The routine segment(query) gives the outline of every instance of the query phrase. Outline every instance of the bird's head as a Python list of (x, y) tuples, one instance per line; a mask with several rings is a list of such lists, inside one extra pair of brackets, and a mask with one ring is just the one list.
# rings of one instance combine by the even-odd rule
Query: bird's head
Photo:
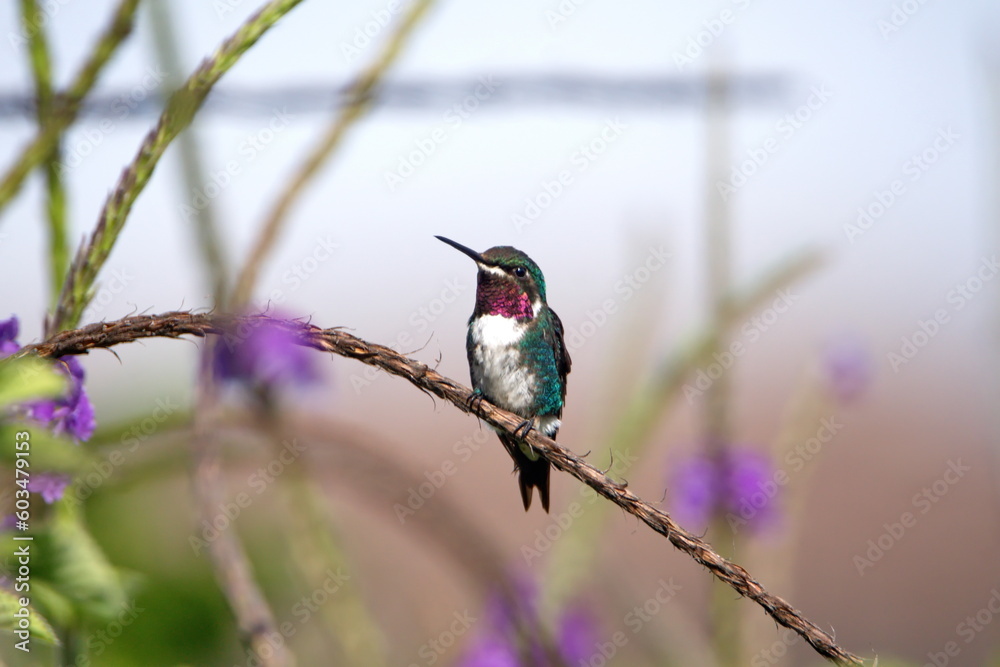
[(522, 320), (535, 318), (546, 301), (546, 292), (543, 274), (535, 262), (523, 252), (510, 246), (497, 246), (480, 253), (442, 236), (436, 236), (439, 240), (450, 245), (474, 260), (478, 268), (476, 309), (474, 316), (495, 315)]

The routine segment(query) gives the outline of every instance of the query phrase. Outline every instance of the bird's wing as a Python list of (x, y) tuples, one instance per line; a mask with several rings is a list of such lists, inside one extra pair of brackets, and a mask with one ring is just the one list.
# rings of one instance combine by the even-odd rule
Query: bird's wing
[(571, 369), (571, 359), (565, 344), (564, 329), (561, 321), (557, 314), (550, 309), (549, 311), (552, 316), (553, 326), (545, 332), (551, 338), (547, 341), (554, 353), (556, 368), (559, 374), (562, 387), (562, 392), (561, 397), (564, 401), (566, 390), (566, 378)]

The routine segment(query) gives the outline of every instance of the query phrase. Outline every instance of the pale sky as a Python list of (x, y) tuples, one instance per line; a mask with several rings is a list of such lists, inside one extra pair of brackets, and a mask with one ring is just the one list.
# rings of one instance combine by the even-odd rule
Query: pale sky
[[(559, 3), (513, 2), (499, 6), (445, 2), (435, 7), (392, 75), (491, 77), (502, 86), (504, 75), (542, 73), (633, 75), (701, 74), (714, 62), (728, 62), (735, 72), (786, 75), (790, 87), (782, 100), (737, 109), (730, 122), (734, 168), (756, 155), (760, 164), (731, 197), (736, 280), (752, 277), (789, 252), (807, 246), (825, 249), (830, 264), (810, 283), (814, 308), (799, 324), (818, 337), (824, 330), (858, 330), (880, 340), (884, 350), (945, 299), (948, 289), (971, 273), (995, 243), (988, 209), (996, 112), (989, 109), (988, 83), (998, 70), (996, 50), (988, 45), (998, 13), (988, 2), (927, 3), (903, 22), (888, 3), (855, 2), (816, 6), (739, 2), (683, 5), (583, 3), (563, 22), (552, 19)], [(467, 267), (431, 237), (443, 233), (473, 247), (513, 243), (535, 257), (549, 276), (551, 298), (569, 322), (581, 322), (651, 243), (667, 243), (674, 261), (658, 278), (675, 310), (662, 325), (669, 341), (698, 325), (701, 286), (705, 124), (700, 109), (689, 107), (490, 107), (488, 99), (459, 123), (448, 122), (448, 110), (376, 110), (353, 131), (340, 154), (302, 200), (257, 293), (281, 291), (288, 310), (393, 340), (417, 308), (433, 299), (449, 279), (472, 280)], [(183, 213), (196, 194), (181, 192), (176, 151), (170, 150), (132, 212), (132, 217), (106, 267), (107, 292), (91, 314), (97, 319), (209, 303), (190, 256), (191, 235)], [(237, 169), (213, 202), (222, 221), (230, 258), (240, 259), (280, 185), (326, 123), (324, 114), (291, 115), (276, 108), (269, 114), (204, 118), (196, 128), (209, 175)], [(374, 55), (382, 28), (350, 64), (345, 47), (388, 6), (375, 1), (346, 8), (308, 1), (295, 10), (226, 76), (220, 85), (338, 84)], [(91, 120), (68, 134), (68, 153), (89, 153), (69, 175), (70, 217), (76, 239), (89, 231), (106, 194), (154, 118), (128, 113), (128, 97), (106, 132)], [(22, 265), (17, 290), (8, 291), (6, 311), (21, 313), (27, 338), (40, 331), (42, 266), (35, 259), (42, 251), (38, 179), (34, 179), (1, 220), (0, 263)], [(185, 75), (256, 7), (252, 2), (176, 2)], [(49, 25), (60, 83), (67, 81), (110, 10), (111, 2), (64, 2)], [(158, 78), (146, 11), (136, 33), (102, 79), (102, 89), (143, 96), (142, 82)], [(385, 176), (437, 129), (434, 154), (392, 190)], [(570, 182), (528, 227), (513, 222), (556, 176), (568, 170)], [(27, 65), (8, 47), (0, 73), (0, 91), (29, 90)], [(885, 214), (859, 235), (846, 229), (896, 181), (898, 192)], [(9, 153), (32, 133), (24, 120), (0, 126), (0, 143)], [(597, 139), (610, 122), (618, 128), (596, 160), (573, 161), (581, 146)], [(332, 242), (339, 249), (303, 280), (291, 277), (301, 263)], [(0, 35), (16, 28), (14, 6), (0, 10)], [(926, 150), (935, 159), (917, 170), (911, 160)], [(464, 315), (449, 312), (446, 326), (459, 326)]]
[[(826, 252), (826, 267), (793, 289), (800, 299), (747, 354), (742, 377), (751, 396), (739, 409), (748, 440), (771, 437), (787, 394), (823, 339), (850, 331), (870, 344), (877, 373), (867, 416), (872, 430), (856, 438), (866, 473), (906, 486), (931, 478), (951, 452), (986, 451), (995, 438), (998, 278), (991, 262), (997, 250), (1000, 89), (1000, 7), (988, 0), (803, 3), (789, 0), (686, 3), (516, 0), (504, 3), (441, 2), (433, 10), (391, 75), (401, 79), (457, 76), (503, 82), (505, 76), (553, 73), (616, 76), (702, 74), (719, 62), (740, 74), (785, 74), (789, 91), (773, 103), (736, 109), (730, 121), (732, 166), (751, 173), (729, 197), (734, 229), (734, 278), (741, 284), (797, 249), (813, 247)], [(299, 204), (257, 291), (259, 304), (280, 291), (283, 309), (326, 326), (343, 325), (374, 341), (392, 343), (406, 335), (427, 346), (415, 355), (465, 382), (464, 324), (472, 308), (475, 275), (470, 261), (432, 238), (442, 234), (476, 249), (513, 244), (531, 255), (545, 271), (550, 301), (569, 330), (580, 328), (661, 245), (671, 254), (632, 304), (661, 314), (653, 332), (635, 332), (658, 359), (702, 324), (704, 291), (705, 123), (702, 109), (691, 107), (566, 106), (492, 107), (488, 98), (459, 123), (441, 109), (377, 109), (360, 123)], [(209, 305), (182, 209), (197, 193), (183, 192), (176, 149), (170, 150), (140, 197), (102, 276), (103, 299), (89, 312), (93, 320)], [(230, 259), (240, 262), (282, 184), (328, 123), (324, 113), (290, 115), (277, 107), (259, 114), (205, 117), (195, 125), (206, 170), (225, 186), (214, 200)], [(384, 29), (349, 63), (343, 46), (389, 5), (382, 0), (342, 5), (308, 0), (267, 33), (219, 85), (341, 84), (376, 55)], [(195, 345), (153, 342), (118, 349), (125, 365), (105, 353), (85, 359), (100, 418), (118, 417), (163, 395), (187, 396), (194, 367)], [(21, 316), (23, 343), (38, 337), (47, 296), (40, 179), (35, 177), (0, 218), (0, 317)], [(89, 153), (69, 175), (69, 209), (74, 241), (90, 232), (106, 195), (155, 118), (129, 114), (104, 128), (93, 118), (67, 135), (66, 150)], [(183, 78), (258, 6), (258, 1), (172, 1), (182, 36)], [(113, 5), (109, 0), (63, 0), (49, 25), (60, 84), (74, 73)], [(563, 436), (576, 439), (629, 318), (619, 317), (576, 354)], [(128, 93), (157, 72), (147, 11), (102, 81), (101, 90)], [(9, 44), (16, 27), (16, 2), (0, 4), (0, 94), (30, 91), (27, 63)], [(336, 402), (318, 403), (356, 419), (383, 390), (355, 397), (346, 364), (330, 365)], [(888, 359), (943, 309), (947, 319), (911, 363), (895, 370)], [(0, 122), (0, 170), (34, 132), (30, 120)], [(433, 152), (399, 187), (389, 189), (385, 175), (437, 131)], [(562, 175), (562, 188), (531, 224), (518, 228), (512, 219), (547, 190)], [(969, 603), (955, 599), (934, 623), (944, 634)], [(857, 537), (862, 545), (886, 516), (872, 515)], [(604, 148), (594, 159), (580, 160), (581, 147), (595, 142)], [(955, 294), (964, 286), (978, 289), (959, 308)], [(860, 208), (874, 214), (867, 228), (857, 227)], [(560, 6), (576, 9), (562, 21), (551, 20)], [(905, 467), (905, 483), (889, 475)]]

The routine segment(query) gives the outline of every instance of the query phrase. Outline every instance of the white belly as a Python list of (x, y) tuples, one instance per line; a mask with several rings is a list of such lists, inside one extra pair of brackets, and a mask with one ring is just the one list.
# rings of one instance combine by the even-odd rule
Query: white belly
[(473, 382), (476, 387), (502, 407), (523, 416), (531, 416), (531, 409), (534, 399), (535, 377), (523, 365), (515, 344), (524, 334), (525, 325), (513, 319), (499, 316), (482, 316), (470, 325), (470, 337), (473, 344), (473, 353), (470, 359)]
[[(482, 316), (470, 325), (469, 333), (473, 346), (470, 360), (473, 385), (499, 406), (527, 418), (537, 417), (534, 412), (536, 376), (524, 366), (515, 344), (524, 336), (526, 326), (513, 319), (499, 316)], [(555, 436), (561, 424), (559, 418), (552, 415), (537, 418), (536, 427), (550, 438)]]

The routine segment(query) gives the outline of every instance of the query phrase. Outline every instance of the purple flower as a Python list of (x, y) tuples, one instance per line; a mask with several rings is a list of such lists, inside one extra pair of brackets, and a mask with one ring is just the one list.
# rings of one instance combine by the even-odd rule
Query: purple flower
[(20, 345), (16, 341), (19, 331), (19, 323), (16, 316), (12, 316), (6, 320), (0, 320), (0, 358), (8, 356), (20, 349)]
[[(60, 360), (58, 369), (70, 378), (70, 387), (68, 393), (63, 397), (38, 401), (28, 404), (28, 413), (31, 418), (47, 427), (57, 435), (67, 435), (79, 442), (90, 438), (96, 427), (95, 412), (83, 385), (84, 371), (76, 357), (68, 357)], [(39, 473), (31, 477), (29, 484), (29, 491), (40, 494), (45, 502), (50, 504), (61, 498), (71, 480), (70, 476), (54, 473)]]
[(749, 449), (739, 450), (729, 450), (725, 471), (728, 496), (726, 502), (728, 509), (754, 527), (763, 528), (772, 524), (777, 517), (775, 497), (779, 488), (774, 480), (774, 472), (769, 456)]
[(720, 484), (715, 465), (709, 458), (703, 455), (697, 455), (672, 468), (672, 489), (673, 511), (682, 522), (702, 527), (707, 524), (712, 513), (716, 510), (721, 493)]
[(60, 360), (58, 369), (70, 378), (70, 387), (67, 395), (59, 398), (39, 401), (29, 404), (29, 414), (31, 418), (47, 426), (57, 435), (68, 435), (79, 441), (87, 441), (94, 432), (96, 425), (94, 408), (89, 399), (83, 384), (84, 376), (83, 368), (75, 357), (67, 357)]
[(776, 498), (778, 487), (774, 481), (772, 465), (768, 456), (745, 447), (732, 447), (715, 458), (699, 453), (672, 469), (673, 510), (682, 522), (705, 527), (713, 516), (723, 516), (734, 531), (745, 525), (756, 531), (772, 526), (777, 517)]
[[(96, 425), (94, 408), (88, 397), (83, 383), (85, 375), (83, 368), (76, 357), (66, 357), (58, 361), (57, 369), (69, 378), (69, 388), (65, 395), (58, 398), (35, 401), (25, 404), (24, 408), (29, 418), (47, 427), (57, 435), (67, 435), (78, 441), (85, 441), (91, 437)], [(32, 476), (29, 485), (29, 491), (40, 494), (45, 502), (50, 504), (61, 498), (72, 478), (62, 474), (40, 472)], [(15, 315), (8, 319), (0, 321), (0, 358), (14, 354), (20, 347), (16, 340), (19, 333), (19, 324)]]
[(30, 492), (40, 494), (46, 503), (51, 504), (60, 499), (63, 495), (67, 486), (70, 484), (71, 480), (70, 476), (53, 473), (39, 473), (30, 478), (28, 489)]
[[(75, 357), (67, 357), (58, 361), (58, 370), (69, 378), (69, 390), (65, 396), (58, 398), (31, 402), (26, 405), (28, 415), (37, 422), (47, 426), (57, 435), (67, 434), (79, 441), (84, 441), (90, 438), (95, 428), (95, 415), (93, 406), (90, 402), (83, 384), (85, 375), (82, 366)], [(16, 340), (19, 332), (19, 323), (15, 315), (6, 320), (0, 321), (0, 357), (8, 356), (21, 348)]]
[(558, 632), (558, 644), (560, 652), (568, 665), (589, 664), (595, 652), (599, 639), (598, 625), (593, 615), (584, 606), (578, 606), (567, 608), (560, 617)]
[(825, 383), (835, 398), (844, 403), (849, 402), (860, 396), (870, 383), (873, 375), (873, 368), (870, 351), (861, 338), (855, 335), (842, 335), (829, 340), (822, 354), (822, 366)]
[(247, 328), (234, 334), (225, 335), (215, 348), (212, 364), (214, 375), (221, 381), (243, 382), (253, 386), (266, 385), (303, 385), (312, 383), (320, 379), (314, 364), (314, 359), (303, 345), (301, 325), (290, 320), (263, 319)]
[[(522, 667), (524, 654), (528, 653), (533, 659), (530, 664), (544, 664), (548, 662), (545, 651), (537, 635), (525, 636), (519, 632), (519, 628), (538, 628), (543, 626), (537, 612), (537, 590), (531, 581), (520, 580), (515, 583), (518, 600), (515, 605), (510, 599), (497, 595), (491, 596), (486, 606), (484, 628), (466, 649), (460, 660), (456, 664), (460, 667)], [(578, 605), (565, 609), (557, 621), (558, 638), (556, 648), (566, 664), (576, 664), (590, 659), (598, 641), (597, 626), (592, 615)], [(518, 614), (522, 617), (518, 623)]]
[(475, 639), (462, 657), (456, 664), (460, 667), (520, 667), (520, 661), (515, 649), (506, 637), (490, 634), (485, 634)]

